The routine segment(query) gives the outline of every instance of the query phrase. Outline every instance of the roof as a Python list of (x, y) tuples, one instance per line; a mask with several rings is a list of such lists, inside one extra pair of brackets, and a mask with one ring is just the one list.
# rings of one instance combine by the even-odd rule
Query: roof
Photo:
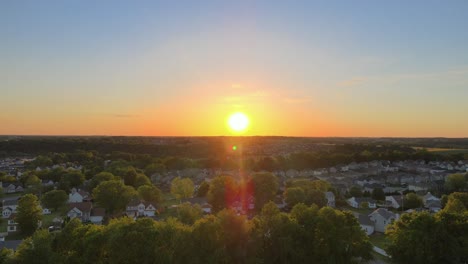
[(93, 208), (91, 214), (91, 216), (100, 216), (104, 217), (105, 215), (105, 209), (103, 208)]
[(156, 207), (153, 203), (144, 201), (145, 200), (132, 200), (128, 205), (127, 203), (127, 207), (134, 207), (139, 205), (142, 204), (146, 207), (145, 208), (149, 206), (149, 205), (153, 205), (151, 206)]
[(16, 199), (12, 199), (14, 200), (5, 200), (4, 199), (3, 204), (4, 208), (6, 206), (13, 206), (18, 205), (18, 200)]
[(0, 241), (0, 249), (6, 248), (9, 249), (16, 250), (18, 247), (23, 241), (24, 240), (7, 240), (5, 241)]
[(69, 210), (71, 210), (75, 208), (79, 209), (82, 212), (90, 212), (92, 207), (92, 203), (90, 202), (82, 202), (80, 203), (71, 203), (67, 206), (69, 206)]
[(335, 198), (335, 196), (333, 192), (328, 192), (330, 191), (326, 192), (325, 191), (325, 195), (327, 199), (330, 198)]
[(376, 201), (371, 198), (367, 197), (363, 197), (361, 198), (355, 198), (355, 201), (359, 204), (363, 203), (361, 202), (376, 203)]
[(388, 209), (381, 208), (379, 208), (377, 209), (369, 215), (376, 214), (380, 214), (383, 218), (387, 219), (392, 218), (396, 218), (395, 214), (390, 211), (386, 210)]
[(183, 199), (182, 202), (188, 202), (192, 204), (198, 204), (202, 205), (206, 203), (207, 203), (207, 199), (204, 197), (195, 197), (191, 198)]
[(441, 208), (442, 207), (441, 202), (440, 200), (429, 200), (431, 201), (427, 201), (426, 206), (428, 208), (433, 207), (437, 208)]
[(357, 215), (357, 219), (360, 225), (362, 225), (373, 226), (374, 224), (369, 218), (367, 215), (359, 214)]

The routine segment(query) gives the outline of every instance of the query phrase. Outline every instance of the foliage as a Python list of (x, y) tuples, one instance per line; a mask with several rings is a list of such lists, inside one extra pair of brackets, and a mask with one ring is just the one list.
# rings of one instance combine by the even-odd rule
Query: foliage
[(116, 178), (112, 173), (108, 172), (101, 172), (97, 174), (90, 180), (89, 187), (89, 189), (92, 190), (98, 186), (101, 182), (108, 181), (116, 179)]
[(203, 213), (201, 206), (197, 204), (196, 205), (192, 205), (189, 203), (183, 203), (177, 206), (177, 219), (181, 221), (181, 222), (185, 224), (190, 225), (194, 224), (196, 220), (200, 219), (202, 217)]
[(417, 195), (414, 193), (410, 193), (406, 194), (403, 200), (403, 204), (406, 209), (410, 209), (419, 208), (423, 206), (423, 202), (421, 198)]
[(363, 196), (363, 193), (361, 188), (357, 186), (352, 186), (349, 190), (349, 195), (352, 197), (359, 198)]
[(27, 194), (22, 196), (18, 203), (17, 214), (15, 220), (17, 222), (20, 229), (23, 234), (27, 235), (31, 235), (38, 228), (38, 224), (42, 217), (42, 213), (39, 202), (37, 196), (31, 194)]
[(206, 197), (207, 194), (210, 188), (210, 184), (208, 182), (204, 181), (200, 184), (200, 185), (197, 192), (197, 197)]
[(373, 189), (371, 197), (372, 197), (372, 199), (380, 201), (385, 201), (385, 194), (382, 188), (376, 188), (374, 189)]
[(273, 201), (277, 192), (279, 186), (277, 177), (270, 173), (257, 173), (252, 176), (253, 187), (255, 200), (255, 206), (259, 211), (268, 201)]
[(110, 213), (114, 213), (125, 209), (126, 205), (130, 202), (131, 199), (137, 196), (137, 192), (135, 191), (133, 187), (126, 185), (119, 180), (103, 181), (93, 190), (93, 196), (97, 205), (106, 209), (106, 211)]
[(211, 180), (210, 187), (207, 197), (208, 202), (212, 205), (214, 211), (216, 212), (228, 207), (232, 204), (234, 199), (237, 195), (238, 187), (236, 183), (232, 177), (228, 176), (218, 176)]
[(468, 261), (468, 242), (466, 238), (468, 235), (468, 214), (454, 214), (443, 212), (433, 215), (424, 212), (420, 213), (403, 214), (400, 219), (394, 222), (388, 227), (386, 232), (391, 242), (387, 249), (387, 251), (397, 263), (425, 263), (429, 264), (434, 263), (463, 263)]
[(466, 178), (464, 174), (456, 173), (458, 174), (453, 174), (449, 175), (446, 179), (445, 186), (446, 190), (450, 192), (456, 192), (463, 191), (466, 186), (467, 186), (467, 182)]
[(156, 204), (160, 202), (162, 198), (162, 193), (160, 189), (155, 186), (151, 185), (143, 185), (139, 187), (138, 188), (137, 190), (140, 198), (148, 202), (151, 202)]
[(171, 185), (171, 193), (179, 200), (192, 197), (194, 192), (194, 184), (192, 180), (188, 178), (183, 178), (177, 177), (172, 180)]
[(41, 198), (43, 205), (47, 208), (48, 208), (56, 210), (61, 207), (65, 205), (68, 199), (68, 196), (65, 191), (61, 190), (51, 190), (43, 195), (42, 200)]

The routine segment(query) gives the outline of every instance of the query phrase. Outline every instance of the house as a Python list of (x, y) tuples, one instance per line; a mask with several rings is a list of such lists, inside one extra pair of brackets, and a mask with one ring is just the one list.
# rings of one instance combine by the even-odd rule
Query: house
[(355, 214), (356, 217), (360, 225), (362, 230), (364, 230), (367, 235), (370, 235), (374, 233), (374, 228), (375, 230), (374, 224), (367, 215), (361, 214)]
[(325, 191), (325, 196), (327, 200), (327, 206), (331, 207), (335, 207), (335, 196), (333, 192), (328, 192), (330, 191), (326, 192)]
[(438, 212), (440, 211), (442, 207), (441, 202), (440, 200), (430, 200), (426, 202), (424, 207), (431, 211), (432, 212)]
[(14, 250), (12, 251), (16, 251), (18, 247), (23, 241), (24, 240), (8, 240), (4, 241), (0, 241), (0, 250), (4, 248)]
[(156, 206), (149, 202), (141, 201), (132, 201), (127, 205), (126, 210), (126, 215), (130, 217), (148, 216), (150, 217), (155, 216), (156, 208)]
[(2, 187), (5, 193), (15, 193), (16, 191), (17, 186), (13, 185), (15, 184), (7, 183), (2, 183)]
[(370, 214), (369, 213), (369, 218), (374, 224), (374, 230), (377, 232), (385, 232), (386, 227), (393, 221), (397, 219), (397, 215), (386, 209), (382, 208), (379, 208)]
[(68, 202), (71, 203), (79, 203), (89, 201), (91, 200), (89, 193), (79, 189), (77, 190), (76, 188), (72, 188), (70, 195), (69, 193), (69, 198)]
[(193, 205), (196, 204), (200, 205), (204, 213), (211, 213), (212, 209), (212, 206), (208, 203), (206, 198), (202, 197), (194, 197), (192, 198), (184, 199), (183, 202), (188, 202)]
[(103, 208), (94, 208), (91, 210), (90, 221), (94, 224), (101, 225), (103, 221), (105, 214), (105, 209)]
[(16, 213), (16, 210), (18, 206), (18, 200), (16, 199), (12, 199), (14, 200), (4, 200), (3, 203), (2, 217), (5, 218), (9, 218), (12, 213)]
[(19, 223), (15, 222), (15, 218), (16, 214), (12, 214), (8, 219), (7, 230), (8, 233), (12, 233), (18, 231), (18, 224)]
[(51, 213), (50, 209), (46, 208), (42, 208), (42, 213), (43, 215), (47, 215), (51, 214)]
[(76, 203), (69, 203), (69, 209), (67, 215), (70, 219), (76, 218), (80, 219), (82, 222), (86, 222), (90, 220), (90, 216), (92, 207), (92, 203), (90, 202), (80, 202)]
[(42, 180), (42, 186), (46, 187), (49, 186), (53, 186), (54, 184), (55, 183), (51, 180)]
[(18, 187), (17, 185), (15, 191), (16, 193), (20, 192), (24, 192), (24, 188), (22, 186), (18, 185)]
[(385, 201), (386, 201), (386, 205), (387, 207), (391, 207), (396, 209), (400, 208), (403, 204), (403, 197), (400, 195), (394, 195), (390, 196), (386, 196)]
[(422, 200), (425, 206), (428, 202), (435, 201), (440, 201), (440, 199), (436, 197), (429, 192), (427, 192), (427, 194), (422, 197)]
[(370, 198), (366, 197), (358, 198), (352, 197), (348, 199), (347, 202), (351, 207), (356, 208), (360, 208), (363, 203), (367, 203), (369, 208), (376, 208), (376, 201)]

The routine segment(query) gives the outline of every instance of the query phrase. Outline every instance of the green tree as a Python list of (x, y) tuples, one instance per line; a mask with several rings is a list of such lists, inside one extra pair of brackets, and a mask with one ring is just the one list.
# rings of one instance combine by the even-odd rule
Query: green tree
[(214, 211), (216, 212), (228, 207), (230, 205), (231, 205), (235, 198), (236, 197), (238, 188), (236, 183), (231, 176), (218, 176), (213, 179), (210, 183), (210, 189), (207, 195), (207, 200), (212, 206)]
[(446, 178), (445, 187), (449, 192), (454, 192), (463, 191), (465, 188), (467, 184), (467, 182), (464, 174), (451, 174)]
[(133, 187), (125, 185), (122, 181), (118, 180), (113, 180), (111, 181), (105, 181), (99, 184), (93, 191), (93, 196), (97, 204), (101, 207), (105, 208), (107, 212), (112, 213), (124, 210), (126, 206), (132, 198), (137, 197), (137, 193)]
[(38, 227), (39, 222), (42, 218), (42, 213), (38, 199), (36, 195), (30, 194), (26, 194), (19, 199), (17, 210), (17, 214), (15, 220), (17, 222), (20, 229), (22, 233), (26, 235), (30, 235), (34, 233), (34, 232)]
[(292, 207), (299, 203), (304, 203), (306, 199), (305, 193), (303, 189), (298, 187), (289, 187), (291, 188), (287, 188), (284, 193), (284, 198), (289, 207)]
[(59, 183), (60, 189), (67, 191), (68, 191), (72, 188), (81, 186), (84, 183), (85, 179), (85, 175), (78, 171), (71, 170), (73, 171), (69, 171), (62, 176), (62, 178)]
[(363, 193), (360, 187), (356, 186), (352, 186), (349, 191), (349, 194), (350, 196), (358, 198), (363, 196)]
[(171, 185), (171, 193), (179, 200), (192, 197), (194, 192), (194, 183), (188, 178), (183, 178), (177, 177), (172, 180)]
[(467, 208), (464, 205), (459, 199), (449, 199), (443, 210), (446, 212), (457, 213), (461, 213), (466, 212)]
[(33, 236), (23, 241), (18, 248), (15, 257), (15, 262), (20, 263), (33, 263), (43, 264), (53, 263), (52, 259), (55, 254), (52, 249), (53, 238), (52, 234), (45, 229), (36, 231)]
[(57, 210), (57, 209), (66, 205), (68, 198), (68, 196), (65, 191), (61, 190), (51, 190), (43, 195), (42, 200), (43, 205), (47, 208)]
[(145, 185), (143, 185), (137, 188), (139, 189), (137, 190), (140, 198), (148, 202), (150, 202), (155, 203), (155, 204), (160, 202), (162, 198), (162, 193), (160, 189), (155, 186)]
[(419, 208), (423, 206), (423, 202), (421, 198), (417, 195), (414, 193), (409, 193), (405, 195), (403, 203), (405, 208), (408, 209), (410, 209)]
[(185, 224), (190, 225), (194, 224), (196, 220), (200, 219), (203, 215), (203, 212), (201, 206), (197, 204), (196, 205), (192, 205), (189, 203), (183, 203), (177, 206), (177, 217), (181, 222)]
[(89, 186), (90, 190), (92, 190), (98, 186), (101, 182), (108, 181), (116, 179), (116, 178), (112, 173), (108, 172), (101, 172), (97, 174), (90, 180)]
[(385, 194), (382, 188), (375, 188), (374, 190), (373, 188), (372, 195), (372, 199), (380, 201), (385, 201)]
[(263, 209), (264, 204), (270, 201), (273, 201), (278, 190), (279, 185), (277, 177), (270, 173), (257, 173), (252, 176), (252, 180), (253, 184), (255, 201), (255, 208), (260, 211), (262, 207)]
[(144, 185), (152, 185), (151, 181), (150, 180), (145, 174), (139, 173), (138, 173), (135, 179), (134, 185), (132, 185), (136, 188), (137, 188)]
[(207, 194), (210, 188), (210, 186), (208, 182), (204, 181), (200, 184), (200, 185), (197, 192), (197, 196), (200, 197), (206, 197)]

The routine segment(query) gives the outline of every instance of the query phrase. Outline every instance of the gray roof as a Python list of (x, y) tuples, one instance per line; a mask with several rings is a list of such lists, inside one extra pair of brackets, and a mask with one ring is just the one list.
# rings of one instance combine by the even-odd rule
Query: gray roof
[(18, 205), (18, 200), (14, 199), (12, 200), (4, 200), (3, 202), (3, 206), (5, 207), (7, 206)]
[(443, 207), (441, 205), (441, 201), (439, 200), (431, 200), (427, 202), (426, 205), (427, 208), (434, 207), (432, 208), (436, 207), (434, 208), (439, 208)]
[(359, 214), (358, 213), (357, 217), (359, 224), (362, 225), (373, 226), (374, 224), (369, 218), (367, 215)]
[(355, 198), (355, 201), (359, 204), (363, 203), (361, 202), (376, 203), (376, 201), (368, 197), (364, 197), (360, 198)]
[(387, 219), (392, 218), (396, 218), (395, 214), (390, 211), (386, 210), (388, 209), (381, 208), (379, 208), (377, 209), (369, 215), (376, 214), (380, 214), (383, 218)]
[(24, 240), (8, 240), (4, 241), (0, 241), (0, 249), (7, 248), (7, 249), (11, 249), (15, 251), (18, 247), (23, 241)]

